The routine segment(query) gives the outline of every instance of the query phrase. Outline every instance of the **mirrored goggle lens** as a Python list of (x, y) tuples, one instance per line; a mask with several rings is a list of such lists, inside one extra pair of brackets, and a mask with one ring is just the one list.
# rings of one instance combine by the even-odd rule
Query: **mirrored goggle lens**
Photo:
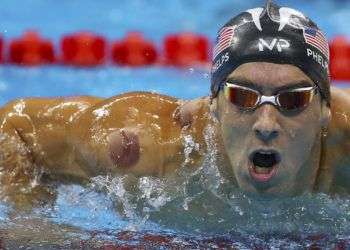
[(237, 87), (231, 87), (225, 86), (225, 94), (228, 99), (232, 104), (236, 105), (241, 108), (247, 109), (254, 108), (257, 103), (259, 99), (259, 94), (251, 90), (246, 89)]
[(286, 110), (294, 110), (303, 108), (307, 106), (310, 102), (312, 98), (312, 90), (304, 90), (300, 91), (296, 90), (297, 91), (292, 91), (280, 93), (278, 96), (278, 100), (281, 107), (282, 108)]

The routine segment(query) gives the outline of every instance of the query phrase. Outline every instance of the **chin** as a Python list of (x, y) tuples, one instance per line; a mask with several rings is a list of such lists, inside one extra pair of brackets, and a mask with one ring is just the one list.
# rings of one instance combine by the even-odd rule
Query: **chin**
[[(249, 182), (251, 183), (242, 183), (242, 185), (239, 185), (241, 190), (250, 196), (260, 198), (273, 198), (290, 197), (298, 195), (298, 194), (293, 188), (289, 188), (287, 187), (294, 186), (290, 183), (285, 183), (281, 187), (281, 185), (265, 184), (258, 183), (254, 182)], [(282, 187), (284, 186), (285, 188)]]

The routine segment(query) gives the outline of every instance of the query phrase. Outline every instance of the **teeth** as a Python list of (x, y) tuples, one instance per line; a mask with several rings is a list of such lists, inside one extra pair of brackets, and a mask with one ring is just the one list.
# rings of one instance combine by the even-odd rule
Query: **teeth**
[(263, 155), (270, 156), (274, 154), (275, 153), (269, 152), (258, 152)]
[(254, 166), (254, 171), (259, 174), (269, 174), (272, 170), (272, 168), (266, 168), (262, 167)]

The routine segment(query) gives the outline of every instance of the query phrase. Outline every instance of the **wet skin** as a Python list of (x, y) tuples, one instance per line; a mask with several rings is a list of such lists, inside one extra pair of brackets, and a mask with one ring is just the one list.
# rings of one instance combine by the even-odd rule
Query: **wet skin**
[[(270, 104), (265, 104), (252, 111), (242, 111), (236, 106), (228, 102), (221, 91), (219, 97), (215, 100), (217, 117), (220, 122), (220, 131), (225, 151), (228, 156), (234, 175), (240, 187), (248, 192), (270, 194), (298, 194), (315, 188), (317, 177), (320, 173), (317, 167), (320, 163), (322, 128), (327, 128), (330, 120), (330, 111), (325, 101), (321, 100), (321, 95), (317, 94), (306, 108), (297, 112), (286, 112), (280, 111), (274, 106)], [(289, 65), (282, 65), (267, 63), (249, 63), (241, 66), (227, 78), (232, 82), (258, 90), (263, 94), (269, 96), (275, 94), (278, 89), (305, 87), (313, 86), (312, 80), (296, 67)], [(257, 150), (275, 150), (280, 156), (281, 162), (275, 166), (275, 174), (267, 181), (262, 181), (251, 173), (252, 164), (249, 157), (251, 153)]]
[[(51, 191), (47, 192), (44, 184), (54, 182), (63, 182), (84, 184), (97, 175), (117, 175), (132, 173), (138, 176), (150, 175), (166, 177), (180, 167), (197, 168), (206, 153), (206, 144), (204, 138), (204, 130), (210, 123), (215, 129), (221, 169), (224, 174), (245, 191), (254, 193), (291, 195), (313, 190), (328, 192), (349, 192), (350, 188), (348, 182), (350, 163), (349, 155), (350, 149), (350, 91), (333, 88), (331, 111), (317, 93), (310, 105), (300, 112), (289, 114), (278, 111), (273, 105), (266, 104), (251, 112), (242, 112), (235, 106), (227, 101), (222, 92), (214, 99), (205, 98), (184, 102), (171, 97), (143, 92), (128, 93), (107, 99), (92, 97), (77, 97), (50, 99), (41, 98), (16, 100), (4, 106), (0, 111), (1, 131), (0, 144), (1, 196), (20, 202), (29, 199), (46, 199), (51, 195)], [(270, 95), (279, 87), (302, 82), (311, 85), (312, 81), (301, 71), (293, 66), (268, 63), (250, 63), (239, 66), (228, 78), (254, 83), (265, 95)], [(278, 165), (276, 174), (270, 181), (262, 183), (255, 180), (249, 172), (248, 153), (261, 148), (277, 150), (281, 156), (281, 161)], [(193, 150), (185, 162), (184, 141), (190, 135), (199, 146), (198, 150)], [(267, 138), (261, 136), (262, 131), (275, 135)], [(322, 136), (322, 128), (329, 126), (328, 133)]]

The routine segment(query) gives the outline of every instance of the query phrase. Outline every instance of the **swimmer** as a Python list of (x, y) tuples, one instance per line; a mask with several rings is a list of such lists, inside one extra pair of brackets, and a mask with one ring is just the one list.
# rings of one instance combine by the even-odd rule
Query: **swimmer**
[[(211, 80), (211, 96), (189, 101), (183, 101), (167, 96), (144, 92), (127, 93), (107, 99), (92, 97), (77, 97), (50, 99), (44, 98), (21, 99), (9, 103), (0, 109), (0, 168), (1, 196), (18, 202), (52, 194), (43, 188), (47, 183), (87, 183), (93, 176), (104, 175), (116, 176), (131, 173), (137, 176), (157, 176), (166, 178), (180, 168), (198, 168), (208, 150), (204, 136), (206, 128), (210, 127), (214, 130), (219, 170), (237, 186), (248, 193), (274, 195), (297, 195), (305, 192), (350, 193), (350, 89), (330, 88), (329, 71), (329, 51), (327, 41), (314, 22), (297, 10), (278, 6), (269, 0), (265, 7), (248, 10), (234, 17), (220, 29), (214, 53)], [(184, 150), (186, 138), (191, 138), (197, 146), (185, 157)]]

